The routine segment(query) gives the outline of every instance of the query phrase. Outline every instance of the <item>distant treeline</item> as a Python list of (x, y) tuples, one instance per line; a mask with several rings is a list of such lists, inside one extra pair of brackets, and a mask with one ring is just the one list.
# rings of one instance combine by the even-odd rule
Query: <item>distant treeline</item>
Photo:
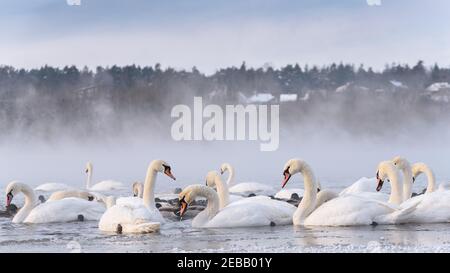
[[(124, 119), (128, 119), (140, 113), (162, 113), (176, 104), (192, 102), (193, 96), (202, 96), (207, 100), (220, 103), (239, 103), (242, 97), (249, 97), (257, 93), (270, 93), (275, 96), (288, 93), (297, 94), (300, 101), (289, 106), (291, 111), (300, 104), (304, 105), (306, 110), (297, 110), (304, 114), (321, 105), (340, 105), (333, 116), (355, 115), (354, 111), (347, 113), (349, 107), (354, 107), (354, 99), (362, 95), (363, 117), (378, 111), (365, 106), (373, 104), (380, 109), (395, 107), (404, 104), (410, 107), (435, 107), (436, 100), (427, 102), (421, 96), (431, 84), (438, 82), (450, 82), (450, 68), (442, 68), (437, 65), (427, 67), (420, 61), (414, 66), (396, 64), (388, 65), (381, 71), (375, 71), (371, 68), (341, 63), (318, 67), (312, 66), (288, 65), (278, 69), (270, 67), (252, 68), (246, 66), (245, 62), (239, 67), (232, 67), (221, 69), (211, 75), (206, 75), (194, 67), (189, 71), (170, 68), (162, 69), (160, 64), (145, 67), (133, 65), (125, 66), (97, 67), (94, 71), (86, 67), (67, 66), (63, 68), (44, 66), (38, 69), (19, 69), (9, 66), (0, 66), (0, 130), (4, 132), (13, 129), (26, 129), (35, 133), (53, 135), (61, 128), (82, 125), (84, 129), (88, 127), (92, 129), (116, 127)], [(373, 102), (372, 96), (380, 97), (385, 93), (388, 99)], [(339, 99), (335, 95), (341, 86), (349, 92), (342, 92)], [(440, 112), (434, 108), (430, 108), (431, 116), (427, 114), (427, 119)], [(346, 93), (348, 98), (341, 99)]]

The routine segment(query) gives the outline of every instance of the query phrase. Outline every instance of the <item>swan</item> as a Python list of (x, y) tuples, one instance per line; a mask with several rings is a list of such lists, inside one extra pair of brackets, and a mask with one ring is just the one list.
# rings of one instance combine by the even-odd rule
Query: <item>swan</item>
[(65, 222), (81, 220), (98, 220), (105, 211), (105, 206), (98, 202), (93, 202), (77, 198), (67, 198), (55, 201), (50, 201), (40, 204), (33, 189), (27, 185), (16, 181), (9, 183), (6, 189), (7, 197), (7, 207), (11, 204), (13, 197), (20, 193), (25, 194), (25, 204), (14, 217), (12, 221), (14, 223), (40, 223), (61, 222)]
[(107, 180), (99, 182), (92, 186), (91, 187), (91, 182), (93, 170), (93, 166), (91, 162), (87, 162), (85, 171), (87, 174), (86, 188), (89, 190), (94, 191), (108, 191), (124, 189), (125, 188), (123, 184), (123, 183), (117, 181), (111, 180)]
[(246, 198), (242, 198), (233, 202), (230, 201), (227, 183), (223, 182), (219, 174), (215, 171), (210, 171), (207, 175), (206, 181), (206, 185), (211, 187), (215, 185), (217, 189), (218, 199), (219, 197), (219, 211), (230, 205), (231, 202), (234, 205), (253, 203), (264, 203), (264, 205), (272, 207), (271, 210), (279, 209), (283, 211), (286, 207), (290, 207), (295, 211), (295, 207), (289, 204), (287, 205), (283, 202), (278, 201), (266, 196), (257, 196)]
[[(192, 227), (201, 228), (221, 228), (244, 227), (267, 226), (292, 224), (292, 214), (295, 210), (295, 207), (284, 202), (280, 201), (275, 201), (280, 203), (280, 206), (274, 207), (264, 202), (248, 202), (249, 197), (241, 201), (232, 203), (220, 210), (219, 199), (218, 194), (210, 187), (202, 185), (190, 185), (183, 190), (179, 195), (180, 207), (180, 216), (182, 217), (186, 212), (189, 205), (194, 201), (196, 197), (203, 197), (208, 199), (206, 208), (197, 215), (192, 221)], [(257, 199), (263, 196), (258, 196)]]
[(412, 194), (412, 188), (413, 178), (411, 165), (408, 160), (402, 157), (398, 156), (396, 156), (391, 160), (394, 165), (402, 172), (403, 176), (403, 201), (405, 201), (411, 198)]
[(144, 184), (143, 199), (137, 197), (119, 198), (116, 203), (116, 204), (106, 210), (99, 222), (99, 229), (103, 231), (122, 233), (149, 233), (158, 231), (160, 227), (160, 223), (164, 223), (164, 220), (157, 208), (155, 207), (154, 194), (154, 190), (157, 173), (160, 172), (175, 180), (175, 178), (172, 174), (170, 165), (162, 160), (154, 160), (149, 165)]
[(418, 195), (408, 200), (401, 204), (401, 207), (405, 209), (412, 206), (416, 206), (410, 218), (401, 221), (401, 223), (435, 223), (450, 222), (450, 190), (445, 190), (440, 188), (436, 191), (435, 178), (433, 171), (424, 163), (419, 162), (414, 164), (412, 167), (413, 181), (421, 174), (423, 173), (427, 176), (428, 184), (426, 192), (424, 194)]
[(44, 183), (46, 184), (42, 184), (35, 188), (34, 189), (35, 191), (48, 192), (53, 192), (57, 191), (70, 190), (74, 188), (72, 187), (62, 183)]
[(250, 182), (240, 183), (235, 185), (234, 179), (235, 175), (234, 169), (231, 164), (227, 163), (222, 163), (220, 170), (222, 175), (228, 171), (229, 175), (227, 180), (227, 184), (229, 187), (229, 191), (230, 193), (246, 197), (253, 194), (256, 195), (262, 195), (273, 196), (276, 192), (274, 188), (264, 184), (254, 182)]
[(47, 201), (52, 201), (59, 200), (72, 197), (83, 199), (88, 201), (92, 201), (96, 199), (94, 194), (91, 193), (86, 191), (74, 190), (66, 190), (64, 191), (58, 191), (51, 194)]
[(377, 191), (381, 190), (385, 178), (389, 178), (391, 185), (391, 193), (388, 204), (374, 199), (369, 199), (356, 195), (349, 194), (337, 197), (317, 206), (318, 195), (316, 181), (312, 168), (304, 161), (299, 159), (291, 159), (286, 163), (284, 167), (282, 187), (286, 185), (292, 176), (297, 173), (301, 173), (304, 177), (304, 185), (305, 193), (298, 207), (293, 216), (293, 221), (294, 225), (315, 226), (340, 226), (363, 225), (369, 225), (377, 221), (382, 223), (395, 222), (396, 218), (408, 213), (410, 210), (396, 214), (398, 205), (402, 202), (402, 189), (399, 184), (398, 171), (391, 162), (386, 161), (379, 163), (377, 175), (378, 183)]

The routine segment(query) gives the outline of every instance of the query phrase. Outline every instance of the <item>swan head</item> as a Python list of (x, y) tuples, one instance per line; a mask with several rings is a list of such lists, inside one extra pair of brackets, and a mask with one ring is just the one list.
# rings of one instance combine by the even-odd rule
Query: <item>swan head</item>
[(377, 182), (377, 186), (376, 190), (379, 191), (382, 189), (384, 181), (385, 180), (388, 178), (389, 173), (395, 173), (398, 171), (397, 170), (392, 161), (383, 161), (379, 163), (376, 175)]
[(282, 187), (283, 189), (293, 175), (295, 174), (303, 171), (306, 165), (305, 161), (304, 161), (300, 159), (291, 159), (287, 161), (288, 162), (284, 165), (283, 172), (283, 176), (284, 178), (282, 182)]
[(87, 174), (91, 174), (93, 170), (93, 166), (91, 162), (87, 162), (86, 164), (85, 173)]
[(425, 171), (428, 167), (425, 163), (420, 162), (418, 163), (413, 164), (412, 168), (412, 172), (413, 182), (415, 182), (416, 178)]
[(6, 205), (7, 207), (10, 206), (14, 196), (16, 196), (18, 193), (22, 191), (24, 184), (21, 183), (17, 181), (11, 181), (7, 186), (5, 191), (6, 195)]
[(227, 163), (223, 163), (220, 168), (220, 172), (222, 176), (225, 172), (233, 170), (232, 169), (232, 168), (231, 164)]
[(140, 182), (137, 181), (132, 184), (132, 188), (133, 196), (136, 197), (143, 197), (139, 195), (143, 194), (142, 193), (143, 191), (143, 184)]
[(410, 169), (410, 164), (408, 160), (400, 156), (396, 156), (391, 160), (394, 165), (398, 168), (402, 170), (406, 169)]
[(157, 171), (163, 173), (174, 180), (176, 180), (176, 179), (171, 172), (171, 166), (166, 162), (162, 160), (153, 160), (150, 164), (150, 166), (152, 169)]
[(187, 210), (188, 206), (194, 201), (197, 195), (197, 192), (201, 190), (201, 188), (206, 186), (198, 185), (191, 185), (187, 187), (183, 190), (183, 191), (179, 193), (179, 203), (180, 209), (179, 214), (181, 218), (184, 215)]

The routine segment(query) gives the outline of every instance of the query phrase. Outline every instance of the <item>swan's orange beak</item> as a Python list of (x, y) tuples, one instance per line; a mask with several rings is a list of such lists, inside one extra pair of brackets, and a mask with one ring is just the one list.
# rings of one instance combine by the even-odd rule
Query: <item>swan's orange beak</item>
[(13, 196), (11, 192), (7, 194), (6, 203), (7, 208), (9, 206), (10, 206), (11, 203), (13, 199)]
[(283, 189), (291, 177), (291, 175), (287, 169), (285, 172), (284, 170), (283, 176), (284, 174), (284, 178), (282, 182), (282, 187)]
[(164, 171), (164, 175), (165, 173), (166, 175), (174, 180), (176, 180), (176, 179), (171, 172), (171, 171), (170, 167), (166, 167)]
[(180, 209), (179, 214), (181, 218), (185, 213), (187, 210), (188, 205), (186, 201), (184, 199), (184, 198), (180, 200)]
[(378, 184), (376, 190), (376, 191), (380, 191), (382, 189), (384, 181), (378, 178)]

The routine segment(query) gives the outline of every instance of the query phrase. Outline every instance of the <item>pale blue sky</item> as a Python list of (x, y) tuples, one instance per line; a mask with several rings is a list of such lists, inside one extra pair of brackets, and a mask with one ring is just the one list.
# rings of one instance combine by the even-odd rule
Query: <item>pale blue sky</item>
[(279, 66), (289, 63), (325, 64), (342, 61), (382, 68), (387, 62), (414, 63), (421, 58), (429, 65), (437, 62), (444, 66), (450, 66), (450, 0), (382, 0), (382, 6), (371, 7), (363, 0), (173, 0), (169, 1), (137, 0), (82, 0), (81, 6), (68, 6), (65, 0), (0, 0), (0, 63), (23, 67), (34, 67), (46, 64), (60, 66), (74, 64), (81, 66), (86, 65), (93, 67), (97, 65), (130, 64), (152, 65), (157, 62), (177, 68), (190, 68), (195, 64), (203, 71), (210, 73), (219, 67), (238, 65), (245, 60), (250, 66), (261, 66), (267, 63)]

